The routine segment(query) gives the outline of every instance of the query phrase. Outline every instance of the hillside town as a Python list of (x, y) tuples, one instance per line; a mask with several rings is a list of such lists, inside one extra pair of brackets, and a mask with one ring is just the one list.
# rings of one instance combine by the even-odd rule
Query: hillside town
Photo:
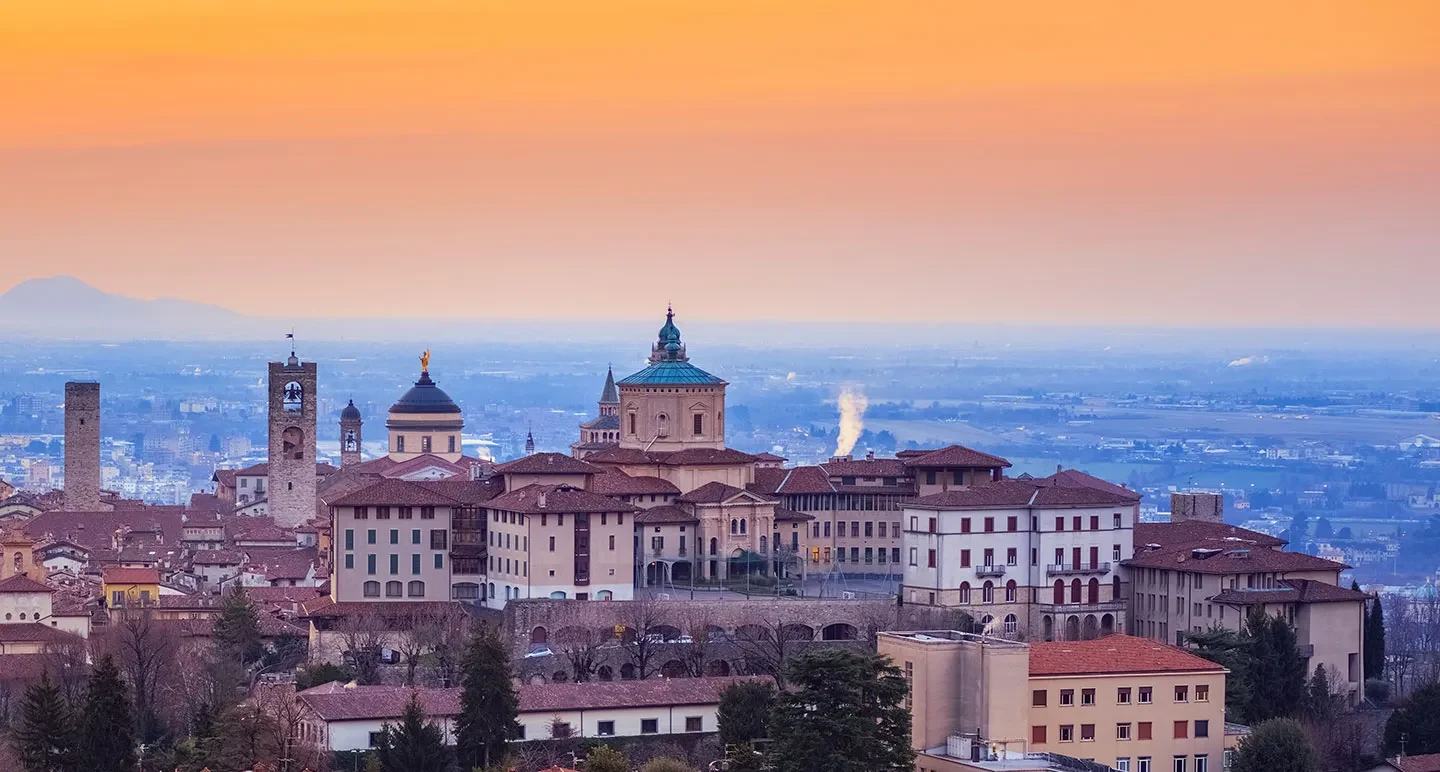
[[(1142, 492), (1063, 466), (1046, 477), (1014, 473), (1007, 458), (960, 445), (834, 456), (813, 464), (727, 446), (725, 381), (693, 364), (671, 310), (638, 373), (605, 376), (593, 416), (580, 423), (566, 452), (538, 450), (532, 436), (520, 457), (502, 464), (464, 452), (465, 413), (441, 387), (443, 371), (426, 350), (412, 386), (396, 398), (378, 429), (351, 402), (339, 412), (337, 464), (317, 460), (319, 363), (291, 355), (268, 366), (268, 445), (264, 462), (214, 472), (209, 489), (177, 504), (149, 504), (104, 487), (100, 382), (68, 382), (65, 392), (62, 489), (0, 492), (0, 716), (23, 757), (49, 689), (81, 710), (109, 677), (134, 721), (134, 769), (380, 769), (427, 736), (459, 768), (605, 768), (605, 753), (708, 769), (794, 769), (806, 726), (785, 708), (841, 675), (898, 685), (882, 769), (1159, 772), (1228, 771), (1255, 728), (1301, 719), (1329, 768), (1356, 770), (1440, 739), (1388, 730), (1414, 700), (1440, 690), (1439, 602), (1433, 595), (1392, 596), (1352, 581), (1343, 555), (1300, 552), (1282, 536), (1232, 524), (1220, 493), (1174, 492), (1165, 517), (1144, 517)], [(478, 741), (478, 692), (505, 694), (497, 729)], [(775, 711), (769, 729), (737, 730), (737, 712)]]

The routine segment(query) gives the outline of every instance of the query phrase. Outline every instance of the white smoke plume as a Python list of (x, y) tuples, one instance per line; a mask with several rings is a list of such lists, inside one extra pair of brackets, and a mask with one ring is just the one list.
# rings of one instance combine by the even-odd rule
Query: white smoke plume
[(835, 455), (843, 456), (851, 453), (864, 428), (863, 415), (868, 406), (868, 401), (864, 394), (857, 387), (845, 386), (837, 398), (840, 417)]

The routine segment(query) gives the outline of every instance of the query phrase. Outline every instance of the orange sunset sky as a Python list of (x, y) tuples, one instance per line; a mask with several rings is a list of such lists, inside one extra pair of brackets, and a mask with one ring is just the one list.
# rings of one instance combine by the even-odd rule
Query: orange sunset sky
[(259, 315), (652, 318), (669, 298), (687, 318), (1440, 326), (1440, 2), (1425, 0), (1191, 2), (1024, 2), (792, 0), (345, 0), (0, 0), (0, 291), (24, 279), (65, 273), (133, 297), (179, 296)]

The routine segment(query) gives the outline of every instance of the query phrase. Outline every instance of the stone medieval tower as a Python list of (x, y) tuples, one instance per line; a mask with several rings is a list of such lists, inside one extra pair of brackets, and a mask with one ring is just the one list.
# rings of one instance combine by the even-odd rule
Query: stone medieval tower
[(66, 382), (64, 409), (65, 433), (64, 457), (65, 509), (72, 511), (95, 511), (100, 509), (100, 384), (96, 382)]
[(314, 362), (301, 363), (293, 351), (285, 363), (269, 362), (268, 395), (269, 440), (268, 445), (268, 512), (278, 526), (297, 527), (316, 515), (316, 400), (317, 366)]
[(361, 413), (354, 404), (352, 399), (342, 411), (340, 419), (341, 455), (341, 468), (347, 467), (361, 462), (362, 427), (363, 423)]

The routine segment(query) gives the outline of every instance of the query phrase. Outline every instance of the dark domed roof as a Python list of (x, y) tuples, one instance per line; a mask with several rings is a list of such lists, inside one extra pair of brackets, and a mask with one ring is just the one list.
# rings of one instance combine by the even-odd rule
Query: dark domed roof
[(447, 413), (461, 413), (461, 409), (454, 403), (452, 399), (431, 380), (427, 371), (422, 371), (420, 380), (389, 408), (391, 413), (413, 413), (424, 414)]
[(339, 418), (343, 421), (358, 421), (362, 420), (361, 413), (354, 404), (352, 399), (342, 411)]

